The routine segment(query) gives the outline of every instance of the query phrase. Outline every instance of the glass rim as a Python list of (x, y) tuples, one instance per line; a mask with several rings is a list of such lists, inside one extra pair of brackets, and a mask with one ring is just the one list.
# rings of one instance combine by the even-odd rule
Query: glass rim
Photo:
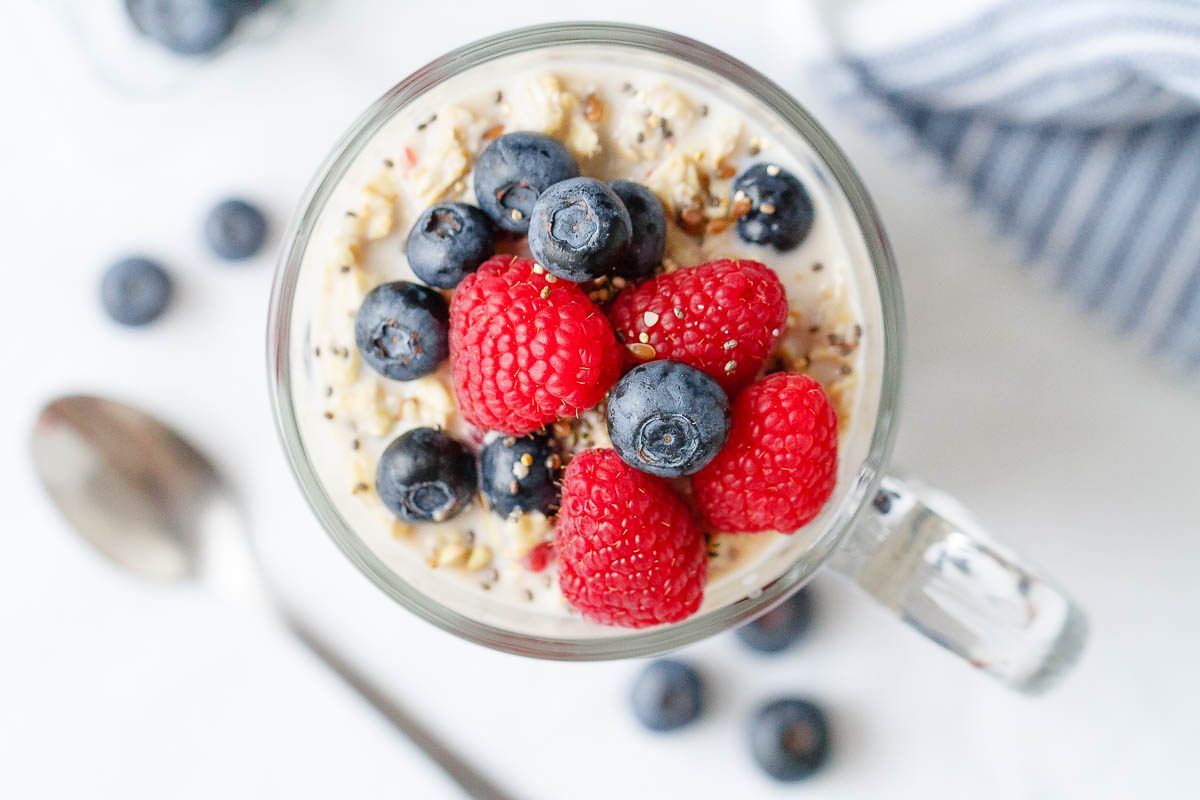
[[(876, 211), (858, 175), (829, 135), (789, 93), (758, 71), (719, 50), (689, 38), (658, 29), (621, 23), (580, 22), (537, 25), (502, 32), (456, 48), (409, 74), (359, 116), (317, 169), (286, 229), (271, 292), (267, 337), (269, 387), (276, 430), (301, 491), (323, 528), (355, 566), (392, 599), (417, 616), (457, 636), (500, 651), (546, 659), (583, 661), (650, 656), (715, 635), (755, 616), (793, 593), (824, 563), (849, 532), (875, 492), (894, 443), (903, 341), (903, 308), (896, 266)], [(756, 594), (681, 622), (642, 631), (615, 629), (613, 635), (574, 639), (525, 634), (475, 620), (445, 606), (409, 584), (380, 560), (342, 517), (317, 474), (300, 432), (292, 391), (291, 335), (293, 304), (303, 258), (316, 222), (334, 189), (361, 150), (395, 113), (447, 78), (502, 57), (558, 45), (601, 45), (632, 48), (681, 60), (735, 84), (766, 105), (812, 146), (838, 183), (860, 229), (878, 290), (883, 334), (879, 404), (867, 454), (829, 527), (831, 534), (820, 537), (809, 552)]]

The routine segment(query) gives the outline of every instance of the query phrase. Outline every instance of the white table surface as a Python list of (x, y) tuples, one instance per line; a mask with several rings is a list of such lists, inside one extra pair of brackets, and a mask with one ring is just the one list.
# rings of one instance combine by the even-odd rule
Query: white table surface
[[(0, 69), (6, 109), (0, 164), (4, 280), (0, 305), (0, 798), (457, 797), (452, 786), (283, 634), (237, 615), (193, 589), (145, 584), (120, 574), (74, 540), (34, 484), (27, 456), (27, 429), (41, 402), (58, 392), (86, 390), (133, 400), (177, 424), (217, 460), (245, 495), (274, 573), (340, 644), (432, 726), (521, 797), (1099, 798), (1196, 796), (1200, 709), (1195, 673), (1200, 654), (1200, 395), (1105, 336), (1015, 269), (1014, 257), (951, 189), (927, 185), (835, 110), (803, 63), (822, 54), (821, 35), (806, 5), (765, 2), (709, 15), (701, 3), (606, 2), (592, 15), (669, 27), (721, 46), (793, 89), (841, 139), (878, 202), (904, 274), (911, 332), (898, 463), (958, 495), (995, 529), (1057, 575), (1089, 610), (1095, 632), (1084, 662), (1060, 690), (1035, 701), (1012, 694), (911, 634), (854, 589), (830, 577), (818, 579), (822, 616), (812, 638), (774, 661), (750, 656), (726, 635), (686, 651), (711, 679), (711, 714), (687, 732), (661, 738), (640, 731), (626, 708), (633, 663), (562, 665), (503, 656), (456, 640), (404, 614), (355, 571), (314, 524), (277, 446), (267, 401), (262, 335), (272, 260), (231, 268), (215, 263), (199, 246), (198, 221), (211, 200), (235, 191), (260, 199), (280, 226), (326, 149), (365, 105), (408, 71), (454, 45), (502, 28), (563, 17), (566, 3), (474, 3), (348, 3), (310, 8), (270, 45), (240, 49), (213, 64), (189, 87), (153, 103), (126, 100), (95, 83), (51, 8), (12, 4), (0, 12)], [(752, 705), (782, 691), (823, 698), (836, 726), (836, 752), (828, 772), (803, 787), (774, 786), (748, 760), (742, 727)], [(119, 331), (99, 313), (95, 283), (105, 262), (135, 249), (167, 260), (180, 282), (178, 305), (150, 331)]]

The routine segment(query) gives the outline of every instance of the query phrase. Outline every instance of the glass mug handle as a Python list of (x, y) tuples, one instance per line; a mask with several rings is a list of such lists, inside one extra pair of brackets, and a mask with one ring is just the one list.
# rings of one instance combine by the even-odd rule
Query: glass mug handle
[(957, 502), (935, 490), (885, 476), (874, 499), (828, 565), (852, 580), (922, 634), (1013, 688), (1033, 694), (1050, 687), (1076, 661), (1088, 634), (1085, 616), (1059, 587), (1001, 546), (991, 541)]

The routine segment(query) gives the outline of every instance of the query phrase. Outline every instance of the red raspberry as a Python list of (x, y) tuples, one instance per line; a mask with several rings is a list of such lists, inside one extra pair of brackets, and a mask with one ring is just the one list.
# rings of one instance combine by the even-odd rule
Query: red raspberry
[(715, 459), (692, 477), (693, 493), (708, 523), (719, 532), (754, 532), (773, 529), (790, 534), (811, 521), (827, 502), (835, 486), (837, 466), (837, 416), (820, 384), (807, 375), (778, 372), (759, 381), (736, 396), (731, 407), (732, 426), (728, 442)]
[(779, 339), (787, 317), (788, 308), (784, 288), (775, 272), (757, 261), (724, 259), (675, 271), (621, 291), (608, 313), (615, 329), (624, 337), (626, 364), (633, 365), (658, 358), (679, 361), (711, 375), (731, 396), (754, 380)]
[(557, 534), (560, 587), (565, 598), (587, 618), (598, 623), (636, 628), (682, 620), (695, 612), (701, 603), (707, 570), (706, 541), (690, 511), (665, 480), (629, 467), (613, 450), (587, 450), (570, 461), (565, 474)]
[(531, 260), (505, 255), (491, 258), (460, 283), (450, 304), (450, 356), (455, 393), (463, 417), (476, 426), (513, 435), (528, 434), (561, 417), (575, 416), (599, 403), (619, 376), (621, 355), (608, 321), (577, 285), (554, 278)]
[(541, 572), (547, 567), (554, 554), (554, 546), (553, 542), (547, 541), (539, 543), (535, 546), (521, 559), (521, 563), (524, 568), (532, 572)]

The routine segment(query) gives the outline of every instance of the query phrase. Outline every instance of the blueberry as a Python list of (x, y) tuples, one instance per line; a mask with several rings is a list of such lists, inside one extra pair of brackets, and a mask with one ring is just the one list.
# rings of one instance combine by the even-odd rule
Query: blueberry
[(427, 287), (403, 281), (381, 284), (368, 293), (358, 311), (355, 324), (356, 344), (365, 361), (378, 372), (393, 380), (410, 380), (432, 373), (448, 357), (448, 331), (449, 313), (447, 303), (440, 293)]
[(678, 729), (694, 721), (701, 715), (704, 705), (703, 686), (699, 676), (691, 666), (677, 660), (663, 659), (652, 662), (644, 668), (634, 681), (631, 698), (634, 714), (647, 729), (663, 732)]
[(474, 190), (478, 204), (502, 230), (520, 234), (527, 232), (534, 205), (540, 194), (554, 184), (579, 175), (578, 165), (563, 145), (549, 136), (531, 132), (515, 132), (503, 135), (492, 141), (477, 158), (474, 169)]
[(146, 325), (159, 317), (167, 307), (172, 295), (172, 281), (168, 273), (158, 264), (145, 258), (133, 257), (116, 262), (104, 274), (101, 285), (101, 297), (104, 308), (111, 318), (119, 323), (130, 326)]
[(476, 477), (474, 457), (463, 445), (442, 431), (431, 428), (416, 428), (405, 433), (389, 444), (380, 457), (376, 478), (376, 491), (383, 504), (400, 519), (407, 521), (444, 521), (459, 513), (469, 502), (475, 491)]
[(479, 473), (479, 488), (492, 511), (504, 518), (519, 512), (538, 512), (550, 516), (557, 512), (560, 499), (560, 459), (548, 434), (538, 433), (522, 437), (500, 436), (485, 444), (480, 454)]
[(736, 178), (733, 184), (734, 197), (741, 193), (751, 201), (750, 210), (737, 221), (738, 235), (747, 242), (772, 246), (779, 251), (791, 250), (803, 241), (811, 229), (814, 218), (814, 209), (811, 199), (801, 182), (789, 172), (773, 164), (760, 163), (749, 168)]
[(225, 260), (242, 260), (253, 256), (260, 250), (266, 238), (267, 224), (265, 216), (258, 208), (244, 200), (233, 198), (224, 200), (213, 207), (206, 218), (204, 230), (207, 243), (214, 254)]
[(730, 424), (730, 407), (727, 395), (709, 375), (681, 363), (662, 360), (639, 365), (621, 378), (610, 394), (608, 404), (608, 432), (615, 450), (626, 463), (642, 471), (665, 477), (676, 477), (696, 472), (712, 460), (728, 439)]
[(194, 56), (210, 53), (222, 44), (231, 33), (240, 15), (246, 12), (239, 8), (240, 4), (226, 0), (126, 0), (125, 4), (128, 15), (138, 31), (179, 55)]
[(752, 718), (750, 734), (750, 745), (754, 760), (772, 777), (780, 781), (790, 782), (807, 778), (821, 768), (828, 758), (830, 745), (827, 719), (821, 709), (810, 701), (794, 698), (778, 699), (762, 708)]
[(529, 230), (529, 247), (534, 258), (551, 273), (566, 280), (581, 282), (609, 274), (626, 254), (632, 237), (632, 228), (629, 214), (615, 192), (602, 182), (591, 178), (573, 178), (553, 185), (544, 191), (534, 205)]
[(805, 634), (811, 625), (812, 615), (812, 599), (811, 590), (805, 587), (771, 610), (736, 629), (736, 635), (743, 644), (756, 651), (767, 653), (774, 653), (784, 650)]
[(462, 203), (448, 202), (432, 206), (421, 215), (410, 232), (406, 245), (406, 255), (413, 272), (429, 285), (445, 289), (454, 288), (468, 274), (474, 271), (494, 253), (495, 241), (490, 218), (477, 207)]
[(642, 184), (624, 180), (617, 180), (609, 184), (627, 209), (632, 224), (632, 238), (629, 250), (615, 270), (618, 275), (636, 280), (649, 277), (663, 261), (666, 241), (666, 218), (662, 203), (655, 194)]

